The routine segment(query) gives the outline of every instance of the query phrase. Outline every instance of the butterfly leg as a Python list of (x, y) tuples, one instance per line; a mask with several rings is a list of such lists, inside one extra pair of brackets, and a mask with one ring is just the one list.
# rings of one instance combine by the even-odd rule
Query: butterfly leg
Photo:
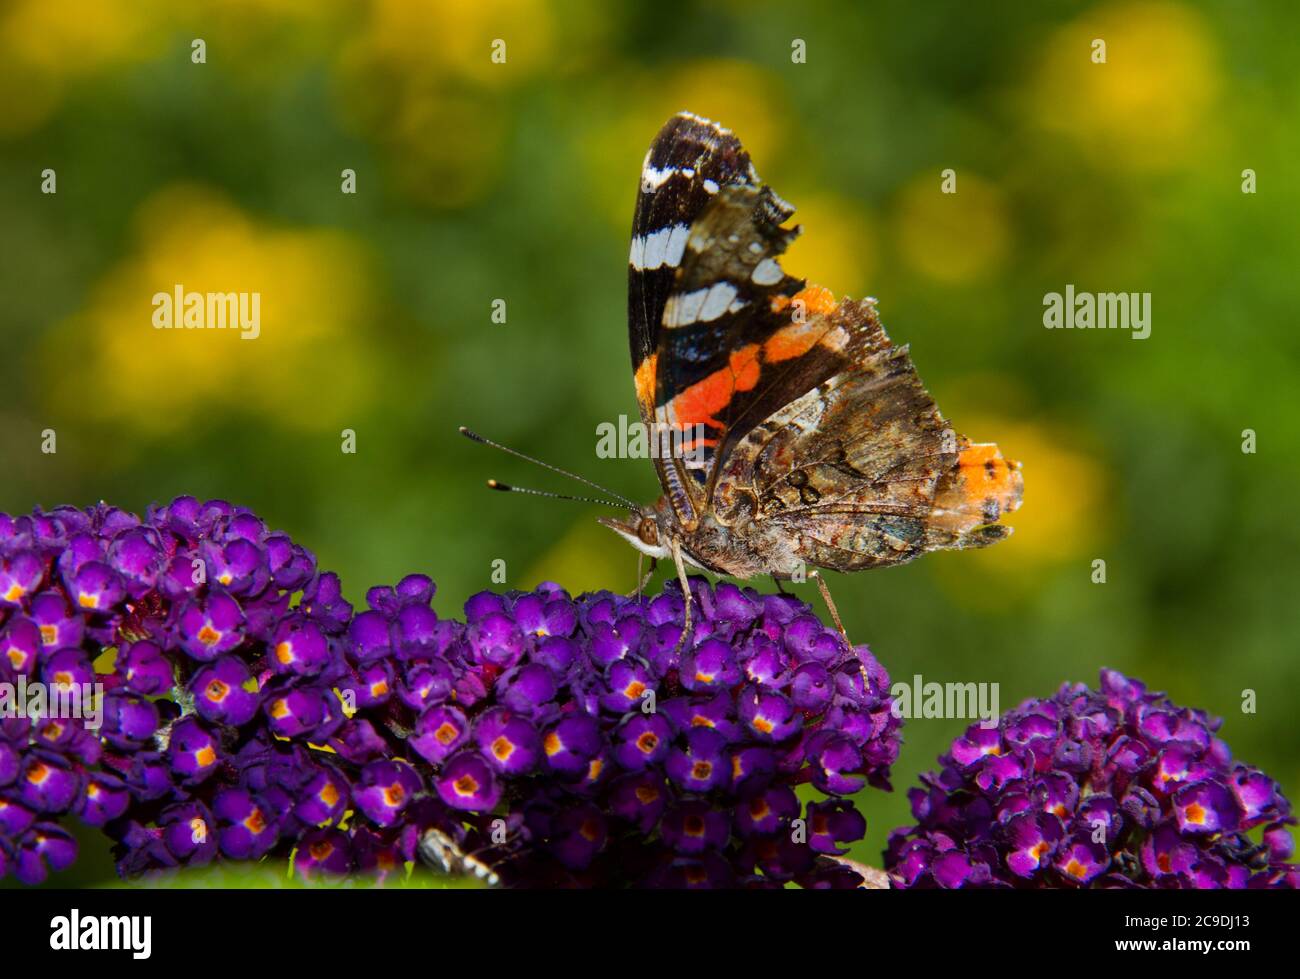
[(771, 577), (774, 584), (780, 594), (784, 595), (788, 594), (785, 590), (779, 578), (774, 573)]
[(684, 623), (682, 632), (674, 652), (679, 652), (686, 642), (692, 626), (692, 598), (686, 573), (681, 555), (680, 546), (674, 539), (672, 546), (672, 551), (684, 599)]
[[(815, 579), (825, 603), (838, 630), (851, 650), (854, 646), (847, 634), (825, 581), (817, 571), (809, 571), (809, 576)], [(870, 689), (871, 682), (865, 664), (859, 661), (861, 675), (866, 689)]]
[(638, 584), (635, 595), (639, 602), (645, 587), (654, 575), (657, 565), (657, 558), (651, 558), (649, 570), (643, 576), (641, 572), (644, 555), (638, 552)]
[(843, 625), (834, 602), (831, 596), (827, 585), (818, 571), (814, 570), (807, 574), (816, 580), (823, 599), (838, 630), (848, 644), (853, 646)]

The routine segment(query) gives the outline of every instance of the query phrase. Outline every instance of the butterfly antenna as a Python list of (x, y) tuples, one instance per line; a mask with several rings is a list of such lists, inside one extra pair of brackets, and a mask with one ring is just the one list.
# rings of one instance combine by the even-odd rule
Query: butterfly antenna
[(506, 492), (518, 493), (554, 499), (580, 502), (601, 504), (619, 509), (625, 509), (625, 505), (613, 501), (596, 498), (563, 494), (506, 484), (494, 479), (488, 479), (487, 486), (491, 489)]
[(617, 493), (587, 478), (535, 458), (501, 444), (478, 434), (464, 426), (459, 426), (459, 432), (472, 441), (489, 446), (586, 485), (619, 501), (619, 505), (603, 500), (591, 500), (586, 498), (572, 497), (535, 490), (531, 490), (499, 483), (494, 480), (488, 481), (491, 488), (512, 492), (523, 492), (536, 495), (587, 502), (597, 502), (634, 510), (640, 509), (636, 504)]

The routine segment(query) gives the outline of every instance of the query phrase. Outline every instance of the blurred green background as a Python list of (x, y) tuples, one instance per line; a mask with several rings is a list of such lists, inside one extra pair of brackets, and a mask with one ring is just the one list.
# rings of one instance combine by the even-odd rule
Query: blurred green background
[[(1023, 461), (1027, 489), (1013, 539), (987, 551), (932, 555), (904, 568), (829, 578), (851, 636), (868, 643), (896, 679), (999, 683), (1002, 708), (1113, 666), (1227, 718), (1222, 732), (1238, 756), (1266, 769), (1294, 793), (1300, 785), (1298, 539), (1300, 331), (1296, 331), (1300, 138), (1299, 7), (1287, 2), (1126, 3), (602, 2), (598, 0), (195, 0), (189, 3), (7, 0), (0, 12), (0, 510), (109, 501), (132, 510), (184, 493), (244, 503), (312, 549), (359, 603), (367, 586), (423, 570), (439, 581), (438, 611), (453, 616), (504, 559), (511, 588), (553, 578), (572, 590), (633, 587), (637, 558), (582, 506), (488, 494), (487, 475), (565, 491), (571, 488), (456, 436), (462, 423), (647, 502), (659, 493), (649, 461), (596, 459), (596, 425), (635, 413), (625, 330), (626, 254), (638, 170), (648, 142), (669, 114), (685, 107), (733, 127), (806, 230), (785, 265), (843, 294), (876, 296), (891, 336), (910, 345), (921, 375), (956, 428)], [(191, 290), (261, 292), (261, 338), (152, 329), (150, 297), (178, 283)], [(1043, 329), (1043, 296), (1070, 283), (1080, 290), (1152, 292), (1152, 336)], [(888, 830), (909, 820), (904, 790), (966, 724), (960, 720), (910, 720), (892, 794), (864, 794), (870, 834), (852, 855), (876, 864)], [(112, 873), (89, 849), (64, 884)], [(957, 171), (957, 194), (939, 193), (944, 168)], [(57, 195), (39, 192), (44, 169), (57, 171)], [(57, 454), (40, 452), (42, 430), (57, 431)], [(343, 169), (356, 170), (356, 195), (340, 193)], [(507, 323), (491, 322), (492, 300), (507, 300)], [(191, 63), (192, 39), (206, 41), (206, 64)], [(1106, 40), (1107, 63), (1091, 62), (1093, 38)], [(1258, 452), (1242, 453), (1242, 430), (1257, 431)], [(1258, 194), (1241, 192), (1245, 168), (1257, 172)], [(1258, 691), (1257, 713), (1242, 713), (1243, 690)], [(356, 431), (356, 454), (340, 451), (342, 430)], [(1107, 561), (1107, 583), (1091, 583), (1096, 558)], [(489, 59), (496, 38), (506, 41), (506, 64)], [(806, 63), (791, 62), (794, 39), (806, 42)]]

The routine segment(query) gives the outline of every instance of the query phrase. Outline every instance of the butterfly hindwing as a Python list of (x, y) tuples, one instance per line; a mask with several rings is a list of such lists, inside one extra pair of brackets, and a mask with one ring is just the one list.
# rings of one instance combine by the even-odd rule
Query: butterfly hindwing
[(806, 564), (844, 571), (905, 561), (936, 546), (953, 546), (964, 529), (958, 521), (944, 527), (935, 519), (935, 500), (946, 474), (957, 469), (964, 444), (944, 419), (919, 380), (906, 348), (892, 345), (872, 314), (867, 320), (870, 339), (849, 370), (838, 374), (778, 410), (746, 434), (726, 459), (714, 500), (720, 519), (735, 521), (743, 515), (757, 526), (776, 526)]

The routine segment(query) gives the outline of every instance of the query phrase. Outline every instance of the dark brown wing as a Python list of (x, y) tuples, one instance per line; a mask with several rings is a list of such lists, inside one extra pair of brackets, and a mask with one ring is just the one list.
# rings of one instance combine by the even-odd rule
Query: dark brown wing
[(862, 321), (865, 342), (857, 348), (854, 365), (770, 416), (741, 440), (724, 464), (715, 499), (720, 518), (735, 520), (752, 513), (756, 524), (780, 527), (807, 564), (844, 571), (902, 563), (928, 550), (985, 546), (1011, 533), (996, 520), (1019, 506), (1024, 485), (1017, 464), (1004, 459), (996, 445), (974, 445), (954, 432), (923, 387), (905, 347), (893, 346), (879, 323), (872, 303), (846, 300), (838, 306), (837, 316)]

